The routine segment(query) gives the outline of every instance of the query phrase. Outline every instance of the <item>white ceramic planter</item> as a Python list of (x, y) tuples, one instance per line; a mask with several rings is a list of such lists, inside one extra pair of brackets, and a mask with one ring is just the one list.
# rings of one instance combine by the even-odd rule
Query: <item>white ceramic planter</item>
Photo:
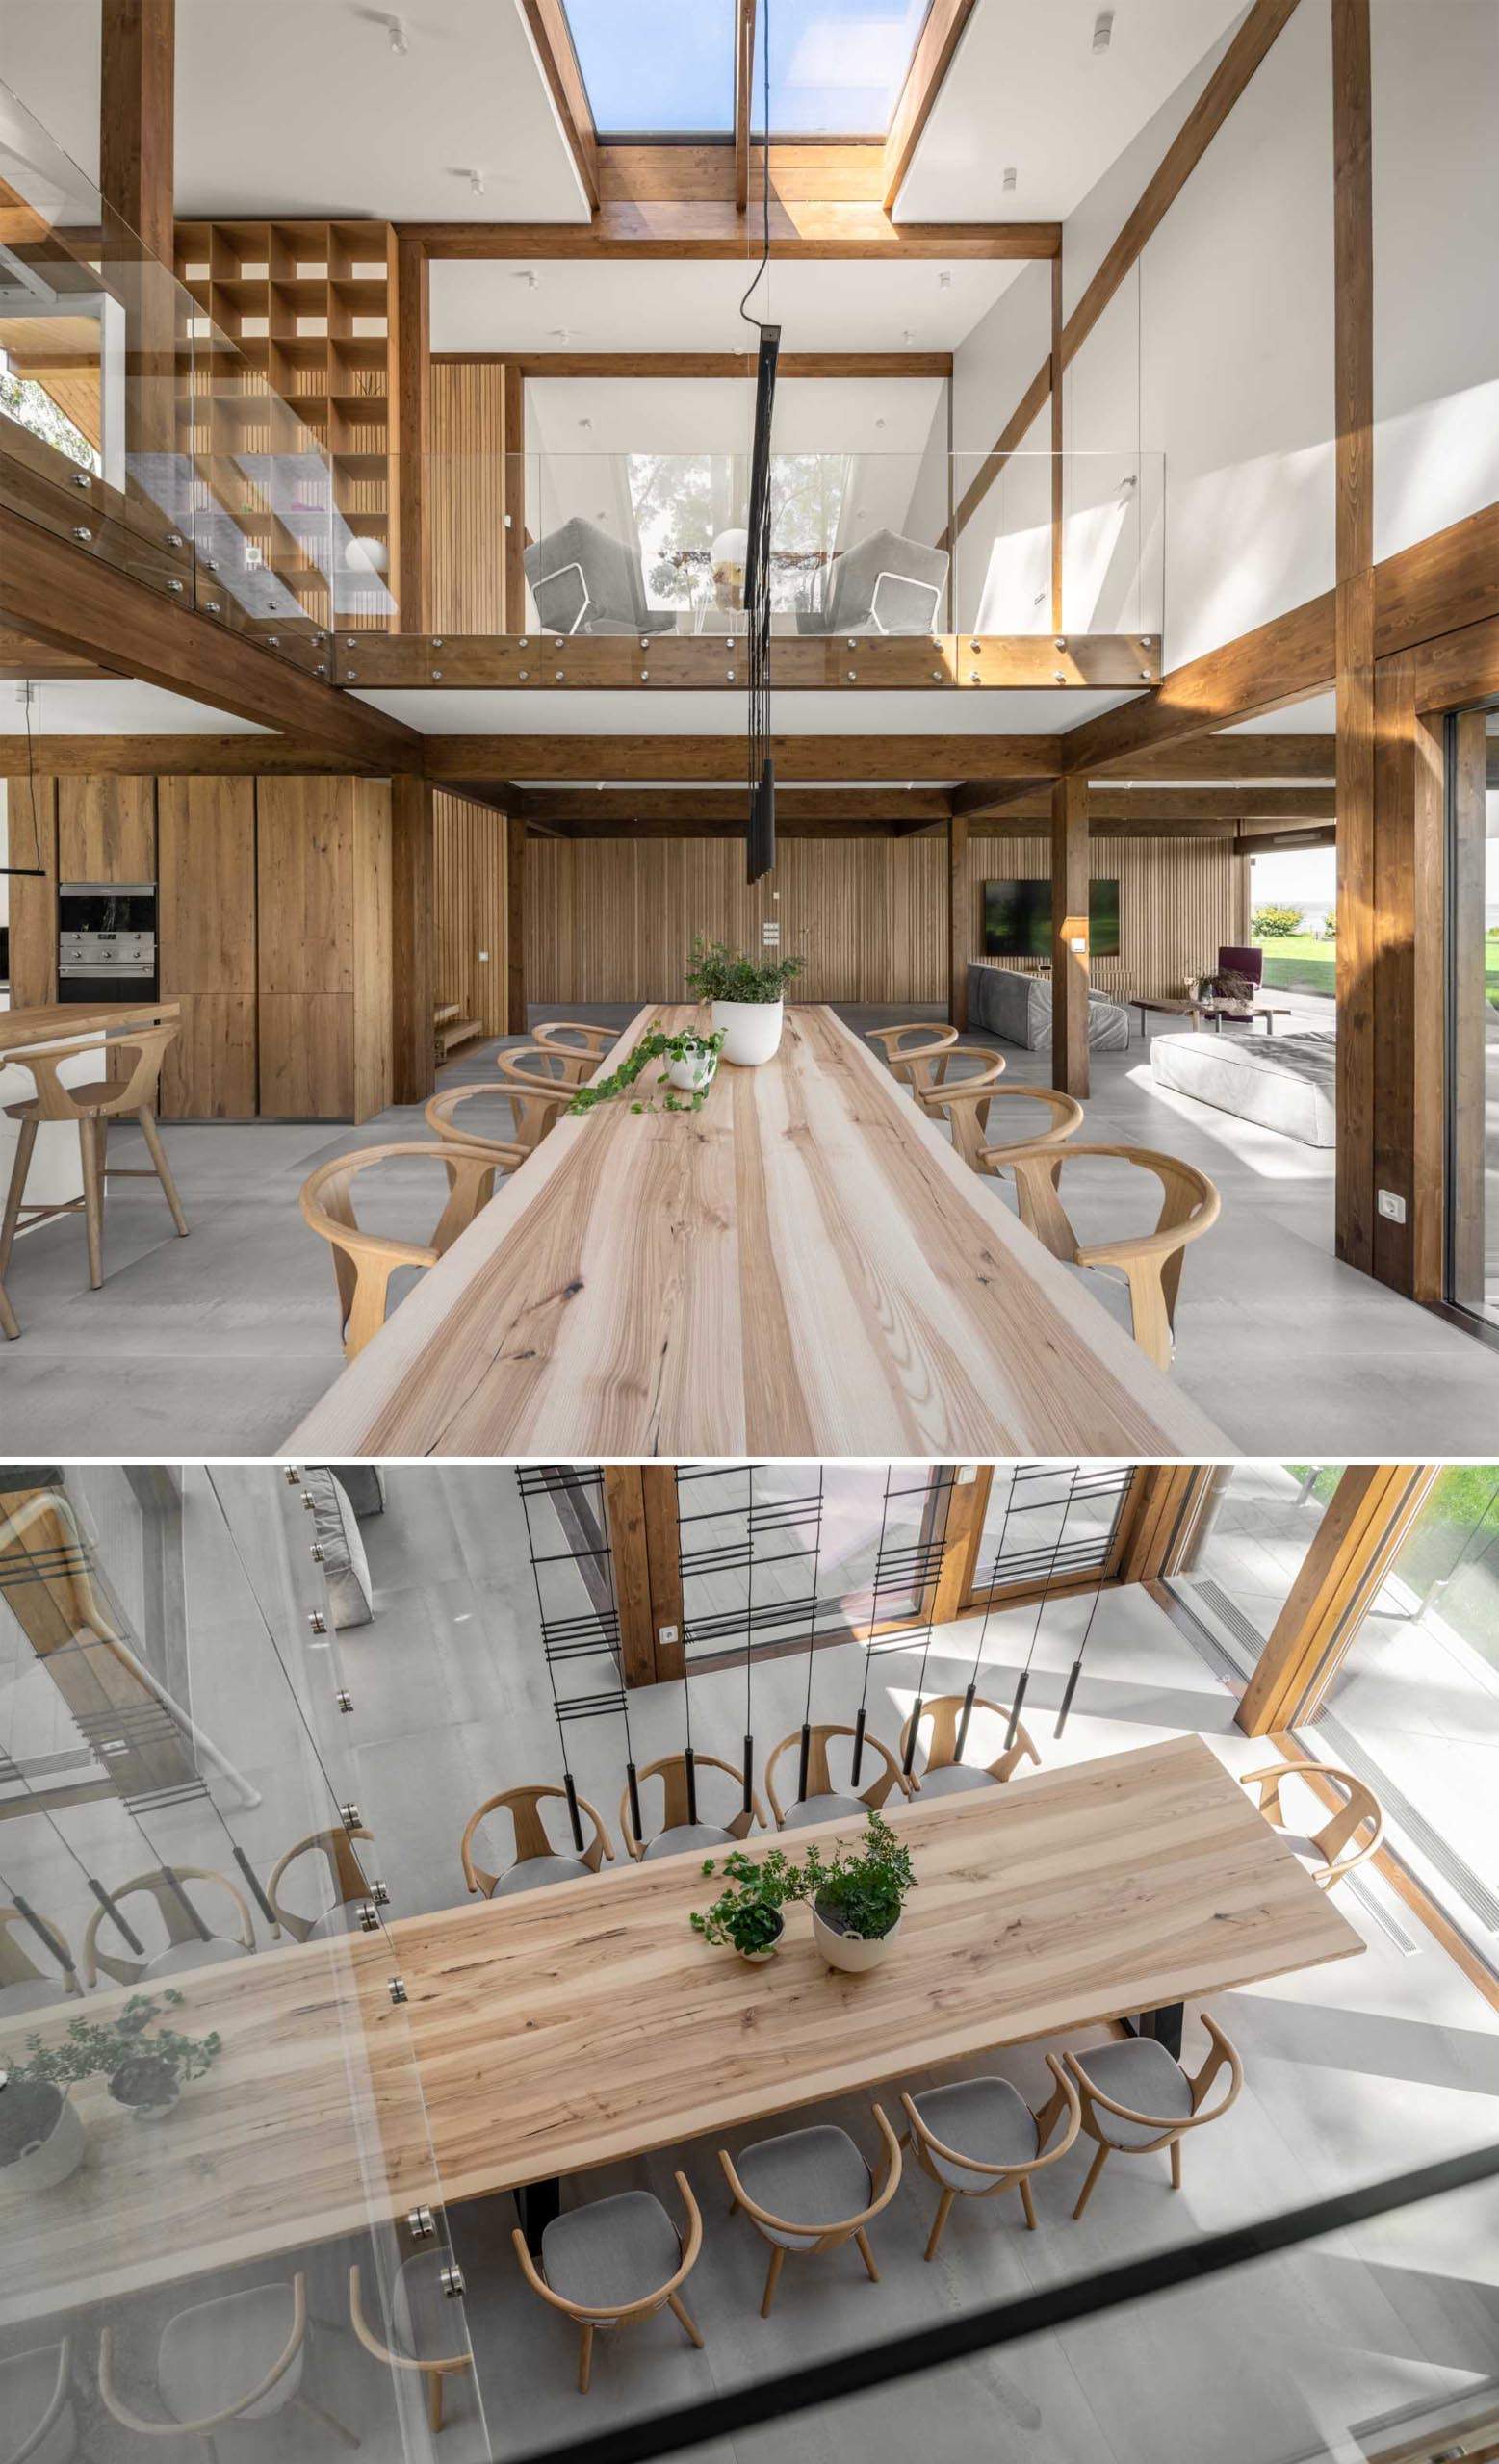
[(669, 1084), (680, 1091), (694, 1092), (711, 1083), (716, 1065), (717, 1056), (705, 1046), (695, 1045), (680, 1059), (670, 1059), (666, 1065), (666, 1076)]
[(830, 1966), (844, 1972), (856, 1974), (866, 1972), (883, 1964), (903, 1924), (903, 1913), (884, 1937), (869, 1938), (840, 1933), (823, 1921), (814, 1904), (812, 1912), (814, 1941), (819, 1954)]
[(775, 1055), (781, 1040), (784, 1018), (784, 1001), (779, 998), (773, 1002), (760, 1003), (715, 1000), (711, 1004), (712, 1031), (726, 1036), (721, 1055), (723, 1061), (737, 1066), (762, 1065)]
[[(38, 2114), (38, 2136), (23, 2148), (22, 2152), (0, 2169), (0, 2179), (16, 2188), (32, 2192), (57, 2186), (67, 2179), (77, 2169), (85, 2153), (86, 2134), (82, 2120), (66, 2091), (60, 2091), (60, 2103), (49, 2120), (45, 2113)], [(31, 2083), (13, 2082), (9, 2092), (16, 2095)]]

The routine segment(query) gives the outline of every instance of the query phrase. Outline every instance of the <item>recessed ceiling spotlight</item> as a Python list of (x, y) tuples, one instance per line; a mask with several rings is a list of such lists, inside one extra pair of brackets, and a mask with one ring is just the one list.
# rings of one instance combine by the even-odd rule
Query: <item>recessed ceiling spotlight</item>
[(582, 430), (592, 430), (592, 417), (584, 416), (579, 419), (579, 425)]
[(950, 290), (952, 282), (951, 270), (943, 270), (938, 273), (938, 286), (940, 290), (946, 291)]
[(478, 198), (485, 193), (485, 180), (483, 172), (476, 167), (468, 170), (467, 174), (472, 193)]
[(564, 326), (560, 326), (551, 329), (551, 337), (564, 344), (570, 340), (570, 330)]
[(526, 270), (516, 273), (513, 278), (525, 285), (528, 289), (533, 291), (539, 287), (539, 276), (534, 270)]
[(876, 430), (882, 430), (887, 426), (886, 419), (883, 417), (877, 417), (874, 424)]
[(1093, 30), (1092, 50), (1097, 55), (1106, 53), (1110, 46), (1116, 11), (1111, 6), (1099, 9)]
[(914, 343), (915, 339), (914, 330), (908, 327), (902, 330), (902, 346), (910, 347)]
[(391, 51), (400, 56), (405, 56), (409, 49), (409, 38), (404, 20), (398, 14), (391, 14), (385, 20)]
[(1018, 184), (1018, 170), (1015, 165), (1005, 167), (1002, 177), (1002, 188), (1005, 192), (1010, 193), (1016, 191)]

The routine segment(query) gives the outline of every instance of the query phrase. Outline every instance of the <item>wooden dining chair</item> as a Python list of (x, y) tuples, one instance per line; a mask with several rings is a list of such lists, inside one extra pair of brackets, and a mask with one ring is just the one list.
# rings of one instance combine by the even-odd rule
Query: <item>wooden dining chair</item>
[(578, 2323), (581, 2336), (578, 2392), (588, 2393), (595, 2333), (639, 2323), (665, 2307), (671, 2311), (696, 2349), (703, 2349), (704, 2339), (681, 2298), (680, 2289), (696, 2264), (702, 2246), (702, 2216), (685, 2175), (679, 2171), (674, 2176), (686, 2218), (685, 2234), (680, 2234), (659, 2200), (649, 2192), (633, 2191), (586, 2204), (555, 2218), (543, 2229), (539, 2269), (519, 2228), (511, 2236), (522, 2272), (537, 2297)]
[(0, 2464), (69, 2464), (78, 2451), (78, 2426), (72, 2392), (71, 2342), (65, 2335), (57, 2345), (25, 2350), (0, 2358)]
[[(111, 1912), (101, 1903), (90, 1914), (84, 1938), (82, 1965), (85, 1985), (94, 1987), (101, 1971), (119, 1985), (127, 1986), (254, 1952), (255, 1940), (248, 1907), (236, 1886), (217, 1870), (186, 1865), (164, 1866), (134, 1877), (109, 1894), (115, 1910), (134, 1898), (153, 1904), (166, 1937), (165, 1947), (153, 1954), (143, 1950), (136, 1958), (97, 1949), (99, 1930)], [(226, 1913), (227, 1931), (212, 1928), (185, 1887), (191, 1882), (205, 1884), (227, 1898), (233, 1914)], [(131, 1930), (139, 1935), (139, 1912), (131, 1912)]]
[[(643, 1792), (648, 1783), (660, 1780), (663, 1795), (662, 1827), (646, 1840), (636, 1836), (633, 1823), (628, 1785), (621, 1795), (620, 1823), (627, 1851), (638, 1862), (684, 1851), (703, 1851), (730, 1846), (743, 1840), (753, 1827), (767, 1828), (763, 1809), (752, 1786), (750, 1809), (743, 1807), (744, 1771), (713, 1755), (694, 1751), (690, 1767), (685, 1753), (674, 1753), (643, 1766), (637, 1773), (637, 1788)], [(739, 1798), (732, 1816), (723, 1825), (703, 1820), (697, 1798), (698, 1778), (706, 1769), (724, 1774), (732, 1781)]]
[[(1170, 2148), (1172, 2189), (1180, 2189), (1182, 2173), (1181, 2142), (1187, 2133), (1221, 2118), (1236, 2100), (1244, 2082), (1240, 2058), (1215, 2021), (1203, 2013), (1200, 2014), (1209, 2039), (1209, 2050), (1197, 2073), (1192, 2074), (1154, 2038), (1132, 2035), (1062, 2058), (1080, 2093), (1081, 2131), (1097, 2143), (1096, 2153), (1073, 2215), (1081, 2218), (1111, 2153), (1144, 2154)], [(1216, 2104), (1206, 2100), (1222, 2070), (1228, 2071), (1228, 2087)]]
[[(306, 1835), (284, 1853), (273, 1868), (267, 1885), (267, 1895), (279, 1927), (297, 1941), (302, 1942), (343, 1931), (342, 1910), (369, 1898), (369, 1885), (351, 1842), (373, 1842), (373, 1833), (361, 1826), (349, 1830), (340, 1826)], [(280, 1891), (288, 1871), (304, 1858), (322, 1861), (332, 1891), (332, 1904), (310, 1917), (285, 1907)]]
[(479, 1133), (468, 1126), (460, 1126), (454, 1117), (461, 1108), (476, 1098), (482, 1098), (491, 1104), (505, 1098), (491, 1081), (462, 1084), (441, 1090), (429, 1099), (425, 1109), (426, 1123), (439, 1139), (492, 1156), (498, 1168), (507, 1173), (518, 1168), (531, 1149), (517, 1140), (500, 1140)]
[[(613, 1849), (605, 1826), (595, 1808), (579, 1795), (576, 1800), (581, 1823), (584, 1817), (592, 1830), (583, 1846), (559, 1852), (553, 1847), (539, 1810), (543, 1802), (567, 1800), (567, 1789), (553, 1783), (514, 1786), (484, 1801), (469, 1819), (460, 1845), (460, 1859), (467, 1891), (491, 1899), (597, 1873), (603, 1861), (613, 1861)], [(487, 1817), (498, 1811), (508, 1815), (512, 1828), (514, 1852), (510, 1865), (497, 1873), (479, 1864), (472, 1852), (477, 1833)]]
[(934, 2260), (952, 2207), (957, 2197), (993, 2198), (1013, 2187), (1018, 2189), (1028, 2229), (1038, 2228), (1031, 2183), (1037, 2174), (1068, 2153), (1078, 2136), (1081, 2115), (1078, 2090), (1055, 2054), (1044, 2057), (1055, 2083), (1046, 2103), (1033, 2111), (1011, 2082), (995, 2075), (966, 2079), (912, 2095), (903, 2092), (901, 2101), (910, 2126), (901, 2145), (913, 2144), (920, 2169), (939, 2187), (940, 2198), (923, 2258)]
[[(972, 1169), (995, 1174), (1007, 1168), (1014, 1149), (1057, 1146), (1074, 1135), (1084, 1122), (1082, 1106), (1063, 1091), (971, 1079), (933, 1088), (919, 1097), (924, 1109), (935, 1116), (944, 1114), (950, 1122), (954, 1147)], [(1028, 1124), (1022, 1136), (995, 1144), (993, 1106), (1017, 1103), (1042, 1106), (1051, 1116), (1044, 1127)]]
[(496, 1068), (511, 1107), (515, 1142), (528, 1152), (532, 1151), (569, 1105), (582, 1078), (592, 1074), (591, 1068), (576, 1066), (587, 1056), (570, 1055), (534, 1044), (496, 1054)]
[[(1244, 1786), (1258, 1788), (1257, 1808), (1292, 1853), (1314, 1866), (1313, 1879), (1328, 1891), (1376, 1853), (1384, 1833), (1384, 1812), (1378, 1799), (1360, 1779), (1340, 1767), (1319, 1762), (1280, 1762), (1240, 1775)], [(1340, 1801), (1318, 1832), (1294, 1832), (1287, 1827), (1280, 1797), (1286, 1780), (1304, 1781), (1313, 1796), (1328, 1790)], [(1369, 1834), (1360, 1841), (1357, 1835), (1366, 1824)]]
[(1011, 1709), (975, 1694), (970, 1707), (965, 1694), (942, 1696), (918, 1702), (903, 1724), (899, 1750), (902, 1769), (917, 1747), (924, 1751), (924, 1762), (915, 1784), (922, 1797), (956, 1793), (1008, 1781), (1027, 1757), (1039, 1766), (1041, 1758), (1024, 1724), (1017, 1725), (1015, 1740), (987, 1764), (966, 1760), (973, 1713), (988, 1713), (1008, 1732)]
[(116, 2423), (151, 2438), (191, 2436), (207, 2439), (225, 2425), (262, 2420), (292, 2404), (352, 2449), (361, 2443), (354, 2432), (301, 2392), (307, 2324), (306, 2277), (298, 2271), (292, 2279), (241, 2290), (175, 2314), (161, 2332), (156, 2379), (169, 2420), (151, 2419), (137, 2413), (121, 2395), (115, 2376), (115, 2329), (106, 2325), (100, 2336), (98, 2381), (101, 2400)]
[(371, 2324), (365, 2311), (359, 2263), (349, 2264), (349, 2319), (357, 2343), (388, 2371), (419, 2374), (424, 2379), (428, 2428), (435, 2436), (444, 2426), (446, 2381), (474, 2371), (474, 2355), (465, 2331), (455, 2321), (452, 2296), (443, 2279), (452, 2263), (447, 2251), (440, 2248), (408, 2256), (398, 2272), (392, 2293), (389, 2343)]
[[(765, 1766), (765, 1786), (778, 1830), (845, 1817), (856, 1818), (883, 1807), (893, 1788), (910, 1797), (914, 1790), (892, 1754), (877, 1735), (866, 1728), (863, 1737), (864, 1752), (874, 1758), (875, 1774), (861, 1789), (836, 1787), (831, 1772), (829, 1747), (834, 1739), (856, 1740), (856, 1729), (843, 1724), (813, 1724), (807, 1735), (806, 1787), (801, 1784), (800, 1758), (804, 1732), (798, 1729), (776, 1744)], [(776, 1787), (776, 1771), (785, 1758), (794, 1753), (798, 1761), (798, 1794), (784, 1807)]]
[[(99, 1048), (99, 1059), (108, 1065), (105, 1076), (65, 1085), (59, 1065), (77, 1063), (77, 1045), (27, 1048), (23, 1060), (37, 1090), (32, 1099), (6, 1107), (7, 1116), (20, 1125), (0, 1236), (0, 1289), (4, 1283), (18, 1227), (53, 1216), (82, 1212), (85, 1218), (90, 1287), (95, 1291), (102, 1285), (104, 1200), (107, 1177), (155, 1177), (162, 1187), (178, 1236), (186, 1237), (189, 1230), (157, 1125), (155, 1110), (162, 1060), (180, 1031), (177, 1021), (135, 1029)], [(39, 1130), (43, 1122), (72, 1123), (78, 1128), (84, 1195), (28, 1209), (23, 1198)], [(150, 1156), (150, 1168), (107, 1167), (106, 1141), (110, 1121), (135, 1118)]]
[(742, 2211), (771, 2247), (760, 2316), (768, 2318), (787, 2253), (816, 2256), (855, 2243), (871, 2283), (881, 2280), (867, 2239), (867, 2225), (888, 2206), (899, 2186), (902, 2172), (902, 2147), (881, 2106), (876, 2102), (871, 2109), (883, 2146), (876, 2169), (871, 2168), (851, 2137), (836, 2124), (810, 2124), (742, 2149), (737, 2161), (723, 2148), (718, 2154), (731, 2193), (730, 2216)]
[(954, 1026), (921, 1022), (910, 1022), (867, 1031), (867, 1040), (881, 1046), (882, 1056), (892, 1074), (916, 1092), (940, 1081), (943, 1073), (942, 1056), (957, 1044), (959, 1030)]
[[(0, 1905), (0, 2017), (42, 2008), (65, 1999), (81, 1995), (83, 1989), (67, 1940), (61, 1928), (48, 1917), (33, 1916), (13, 1905)], [(52, 1966), (39, 1964), (32, 1946), (47, 1951)]]
[[(1184, 1248), (1210, 1229), (1222, 1210), (1218, 1188), (1198, 1169), (1159, 1151), (1124, 1145), (1091, 1144), (1043, 1144), (1012, 1149), (1005, 1160), (1015, 1175), (1021, 1219), (1055, 1257), (1080, 1269), (1120, 1269), (1127, 1285), (1134, 1340), (1157, 1367), (1168, 1371), (1172, 1362), (1174, 1320)], [(1084, 1158), (1114, 1159), (1155, 1176), (1163, 1194), (1154, 1230), (1109, 1241), (1080, 1244), (1063, 1206), (1058, 1186), (1064, 1167)]]
[[(492, 1151), (446, 1140), (430, 1143), (393, 1143), (354, 1149), (318, 1168), (303, 1184), (298, 1198), (305, 1222), (332, 1247), (345, 1358), (353, 1360), (385, 1323), (390, 1277), (404, 1265), (430, 1269), (463, 1232), (492, 1194), (499, 1161)], [(418, 1245), (362, 1229), (355, 1213), (351, 1185), (364, 1173), (394, 1159), (434, 1158), (442, 1163), (448, 1182), (448, 1199), (428, 1244)]]
[(547, 1022), (530, 1029), (531, 1042), (544, 1050), (560, 1052), (571, 1057), (581, 1057), (584, 1063), (582, 1079), (593, 1074), (602, 1059), (619, 1039), (622, 1030), (598, 1023), (563, 1020)]

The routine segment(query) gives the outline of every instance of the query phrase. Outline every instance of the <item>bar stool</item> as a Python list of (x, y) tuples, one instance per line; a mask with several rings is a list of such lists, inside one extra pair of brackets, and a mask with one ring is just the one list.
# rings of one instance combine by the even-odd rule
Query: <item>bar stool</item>
[[(90, 1289), (99, 1290), (103, 1280), (103, 1207), (108, 1122), (133, 1116), (139, 1123), (151, 1159), (151, 1169), (115, 1168), (116, 1177), (155, 1177), (159, 1180), (179, 1237), (189, 1230), (162, 1143), (154, 1109), (163, 1058), (179, 1032), (176, 1020), (132, 1031), (105, 1048), (102, 1057), (111, 1064), (133, 1053), (135, 1062), (126, 1073), (65, 1085), (59, 1065), (77, 1062), (77, 1046), (29, 1048), (25, 1062), (38, 1090), (33, 1100), (6, 1107), (7, 1116), (20, 1125), (0, 1241), (0, 1287), (4, 1282), (16, 1232), (24, 1216), (27, 1221), (80, 1210), (85, 1214)], [(84, 1185), (83, 1198), (26, 1209), (23, 1196), (39, 1128), (43, 1121), (73, 1122), (78, 1126)]]

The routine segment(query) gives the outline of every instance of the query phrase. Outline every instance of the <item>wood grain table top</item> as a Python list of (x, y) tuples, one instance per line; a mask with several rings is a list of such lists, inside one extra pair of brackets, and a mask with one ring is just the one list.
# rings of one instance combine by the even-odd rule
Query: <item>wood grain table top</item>
[[(294, 1454), (609, 1457), (1099, 1454), (1210, 1458), (1234, 1451), (1210, 1421), (1149, 1362), (1110, 1314), (1034, 1239), (864, 1043), (828, 1007), (789, 1008), (779, 1056), (758, 1069), (720, 1068), (699, 1114), (632, 1113), (627, 1099), (560, 1120), (286, 1443)], [(642, 1009), (602, 1066), (611, 1069), (655, 1021), (674, 1030), (699, 1018), (691, 1009)]]
[[(1364, 1947), (1201, 1739), (1186, 1738), (895, 1810), (918, 1880), (889, 1963), (859, 1979), (830, 1972), (814, 1951), (809, 1912), (791, 1908), (783, 1950), (764, 1966), (703, 1945), (687, 1919), (712, 1896), (695, 1854), (607, 1870), (599, 1878), (400, 1921), (384, 1934), (281, 1948), (173, 1977), (185, 2002), (171, 2022), (192, 2036), (219, 2030), (224, 2049), (166, 2121), (142, 2124), (114, 2104), (97, 2078), (72, 2091), (89, 2134), (84, 2163), (67, 2183), (30, 2194), (0, 2177), (0, 2326), (308, 2245), (448, 2199), (487, 2194), (721, 2130), (973, 2054), (1337, 1959)], [(73, 2016), (106, 2019), (127, 1997), (114, 1990), (0, 2022), (0, 2063), (14, 2064), (33, 2032), (57, 2040)], [(796, 1834), (795, 1843), (851, 1834), (839, 1823)], [(404, 2007), (388, 1997), (393, 1965), (407, 1986)], [(691, 2061), (662, 2060), (666, 2042), (691, 2046)]]
[(52, 1003), (0, 1012), (0, 1055), (23, 1045), (37, 1046), (53, 1040), (65, 1040), (83, 1035), (111, 1033), (124, 1027), (178, 1018), (181, 1008), (180, 999), (128, 1002)]

